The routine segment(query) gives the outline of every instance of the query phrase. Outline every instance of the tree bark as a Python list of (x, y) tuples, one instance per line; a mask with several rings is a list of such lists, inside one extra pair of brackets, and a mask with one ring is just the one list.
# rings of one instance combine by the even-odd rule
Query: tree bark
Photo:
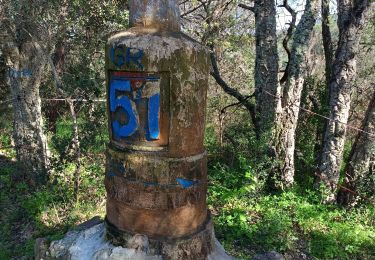
[(8, 71), (7, 78), (7, 83), (9, 87), (13, 101), (13, 123), (14, 127), (13, 136), (16, 150), (17, 160), (19, 161), (21, 168), (20, 174), (23, 174), (25, 179), (32, 185), (38, 185), (44, 183), (48, 179), (49, 157), (46, 137), (43, 130), (43, 122), (41, 110), (41, 100), (39, 94), (39, 90), (46, 64), (43, 50), (37, 39), (42, 37), (36, 19), (37, 15), (35, 10), (31, 8), (24, 8), (23, 3), (18, 6), (14, 6), (5, 12), (7, 14), (0, 23), (1, 31), (6, 35), (2, 39), (3, 53)]
[(341, 185), (346, 188), (341, 188), (338, 194), (338, 202), (343, 205), (349, 205), (353, 204), (360, 199), (360, 194), (374, 200), (375, 190), (375, 91), (370, 102), (364, 119), (362, 128), (364, 132), (359, 132), (352, 148), (350, 159), (345, 172), (346, 174), (343, 185)]
[[(318, 187), (323, 183), (324, 191), (324, 202), (334, 202), (336, 198), (336, 191), (339, 178), (343, 152), (346, 136), (346, 124), (348, 121), (351, 99), (351, 95), (352, 85), (356, 75), (356, 56), (363, 27), (367, 21), (370, 7), (370, 1), (366, 0), (362, 0), (357, 2), (355, 6), (349, 10), (343, 8), (344, 4), (339, 8), (339, 18), (338, 23), (340, 31), (339, 41), (334, 63), (333, 63), (331, 79), (329, 88), (331, 89), (330, 106), (330, 118), (324, 136), (324, 141), (320, 166), (317, 175), (318, 177), (316, 183)], [(346, 3), (345, 6), (351, 6)]]
[[(325, 61), (325, 78), (327, 90), (325, 97), (322, 102), (324, 107), (329, 107), (329, 101), (331, 97), (332, 93), (330, 82), (333, 62), (334, 56), (334, 49), (333, 45), (329, 19), (330, 11), (330, 0), (322, 0), (321, 8), (322, 22), (322, 38), (324, 51)], [(320, 151), (324, 145), (324, 134), (328, 126), (328, 121), (324, 121), (324, 125), (323, 130), (319, 129), (317, 136), (317, 140), (316, 151)], [(317, 157), (317, 163), (320, 163), (321, 159), (321, 153)]]
[(276, 10), (275, 1), (271, 0), (261, 1), (263, 0), (256, 0), (254, 4), (256, 31), (256, 51), (255, 72), (256, 106), (257, 118), (256, 120), (258, 125), (257, 130), (258, 132), (257, 136), (261, 136), (270, 137), (275, 125), (274, 124), (276, 115), (277, 101), (276, 96), (280, 96), (280, 87), (278, 82), (279, 62), (277, 46), (276, 23)]
[(305, 10), (293, 36), (292, 46), (288, 69), (288, 77), (284, 86), (283, 95), (278, 101), (276, 120), (276, 125), (275, 150), (278, 163), (278, 168), (272, 177), (275, 186), (282, 189), (292, 185), (294, 181), (294, 176), (295, 168), (294, 163), (295, 141), (295, 135), (298, 119), (300, 109), (301, 95), (304, 83), (304, 79), (306, 72), (308, 55), (307, 55), (314, 25), (317, 17), (320, 1), (316, 0), (307, 0)]
[(328, 0), (322, 0), (321, 8), (322, 22), (322, 37), (324, 50), (325, 60), (325, 69), (326, 83), (328, 87), (330, 79), (332, 63), (333, 63), (334, 53), (332, 39), (330, 28), (330, 24), (329, 20), (330, 10), (329, 5), (330, 1)]
[(13, 46), (7, 49), (6, 53), (9, 70), (8, 81), (13, 101), (13, 112), (14, 110), (13, 123), (14, 127), (13, 136), (15, 143), (17, 158), (21, 165), (26, 179), (31, 181), (34, 185), (45, 183), (47, 179), (48, 167), (48, 152), (46, 136), (43, 131), (43, 122), (41, 110), (41, 100), (39, 94), (39, 89), (41, 82), (43, 70), (45, 64), (41, 48), (37, 43), (30, 41), (26, 41), (17, 46)]

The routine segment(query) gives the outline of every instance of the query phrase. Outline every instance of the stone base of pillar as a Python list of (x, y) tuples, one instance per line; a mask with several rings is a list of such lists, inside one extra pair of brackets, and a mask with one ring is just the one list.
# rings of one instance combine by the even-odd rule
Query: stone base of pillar
[(144, 251), (152, 255), (159, 255), (163, 256), (163, 259), (206, 259), (208, 255), (212, 252), (215, 246), (215, 238), (211, 218), (209, 213), (206, 222), (193, 234), (188, 236), (175, 239), (151, 238), (144, 235), (134, 234), (128, 232), (122, 231), (118, 229), (106, 220), (105, 222), (107, 233), (106, 231), (108, 241), (117, 246), (124, 246), (128, 248), (133, 248)]
[(49, 242), (45, 239), (38, 239), (35, 248), (35, 259), (40, 260), (59, 259), (82, 260), (123, 260), (130, 259), (134, 260), (191, 259), (225, 260), (234, 259), (227, 255), (219, 242), (215, 239), (211, 221), (207, 221), (204, 228), (194, 235), (184, 238), (169, 240), (164, 240), (148, 239), (148, 237), (140, 235), (132, 235), (122, 231), (120, 238), (116, 233), (116, 239), (113, 237), (115, 229), (107, 224), (102, 222), (98, 223), (97, 219), (79, 226), (77, 230), (68, 232), (63, 239), (56, 241)]

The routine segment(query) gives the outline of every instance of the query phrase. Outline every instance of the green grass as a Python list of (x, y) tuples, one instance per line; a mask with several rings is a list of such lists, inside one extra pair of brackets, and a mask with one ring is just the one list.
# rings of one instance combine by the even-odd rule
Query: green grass
[[(54, 183), (50, 183), (46, 186), (38, 188), (38, 190), (30, 191), (26, 183), (21, 182), (16, 185), (11, 185), (10, 174), (8, 179), (3, 175), (1, 180), (4, 186), (0, 191), (0, 199), (2, 210), (2, 215), (0, 219), (0, 232), (2, 235), (0, 242), (0, 259), (8, 259), (11, 257), (26, 257), (26, 259), (32, 258), (35, 239), (39, 237), (47, 237), (51, 239), (60, 239), (68, 229), (93, 217), (98, 215), (104, 217), (105, 211), (105, 197), (103, 181), (104, 172), (102, 167), (95, 165), (95, 162), (90, 162), (90, 167), (85, 167), (82, 171), (82, 180), (80, 195), (80, 201), (75, 204), (73, 197), (72, 182), (69, 178), (70, 175), (67, 168), (67, 175), (55, 176)], [(1, 168), (0, 174), (4, 173), (4, 168)], [(6, 172), (9, 172), (9, 168), (5, 168)]]
[[(16, 164), (12, 159), (14, 151), (7, 152), (6, 156), (0, 156), (0, 204), (1, 208), (0, 225), (0, 259), (12, 259), (16, 258), (33, 259), (35, 240), (40, 237), (46, 237), (52, 240), (61, 239), (69, 229), (95, 216), (100, 216), (104, 217), (105, 211), (104, 166), (103, 145), (101, 151), (95, 154), (87, 154), (82, 158), (80, 191), (79, 195), (79, 203), (75, 202), (73, 191), (73, 174), (75, 170), (75, 164), (66, 160), (52, 170), (52, 175), (48, 184), (32, 191), (27, 182), (13, 179), (18, 169)], [(55, 135), (50, 145), (54, 154), (54, 160), (58, 162), (59, 151), (58, 147), (70, 138), (70, 130), (68, 125), (59, 124)]]
[[(252, 192), (254, 188), (244, 191), (244, 187), (252, 186), (253, 180), (246, 182), (246, 175), (252, 175), (247, 172), (236, 171), (232, 169), (225, 173), (217, 167), (210, 170), (211, 185), (209, 189), (209, 204), (211, 209), (215, 214), (215, 226), (216, 234), (223, 242), (227, 249), (232, 255), (248, 259), (256, 253), (262, 252), (275, 251), (288, 254), (301, 252), (315, 259), (372, 259), (375, 255), (375, 208), (370, 205), (364, 205), (360, 208), (346, 210), (337, 206), (324, 205), (320, 204), (320, 198), (312, 191), (301, 192), (298, 188), (276, 195), (270, 195)], [(233, 184), (233, 178), (238, 179), (237, 186)], [(222, 181), (226, 179), (223, 175), (232, 181)]]
[[(255, 254), (274, 250), (283, 254), (292, 259), (303, 254), (315, 259), (375, 259), (375, 206), (365, 205), (349, 210), (337, 206), (321, 205), (321, 200), (317, 193), (297, 185), (292, 189), (279, 194), (269, 194), (264, 191), (265, 173), (264, 168), (269, 167), (270, 163), (259, 151), (253, 156), (241, 148), (237, 151), (231, 148), (219, 148), (215, 139), (206, 136), (210, 157), (208, 168), (209, 174), (208, 204), (214, 218), (216, 235), (231, 255), (249, 260)], [(81, 183), (78, 203), (74, 202), (73, 189), (73, 175), (75, 168), (74, 163), (67, 160), (55, 166), (51, 180), (47, 185), (31, 191), (27, 183), (20, 181), (15, 182), (12, 178), (18, 167), (12, 159), (14, 152), (9, 153), (1, 159), (0, 176), (0, 203), (1, 207), (0, 226), (0, 259), (8, 259), (15, 258), (32, 259), (35, 239), (39, 237), (46, 237), (52, 240), (60, 239), (70, 228), (97, 215), (104, 216), (105, 212), (104, 165), (104, 145), (96, 146), (107, 138), (103, 134), (104, 138), (93, 138), (92, 144), (86, 142), (82, 160)], [(66, 124), (58, 124), (57, 134), (51, 139), (56, 162), (59, 162), (58, 155), (71, 137), (71, 131)], [(253, 140), (244, 138), (243, 147), (257, 147)]]

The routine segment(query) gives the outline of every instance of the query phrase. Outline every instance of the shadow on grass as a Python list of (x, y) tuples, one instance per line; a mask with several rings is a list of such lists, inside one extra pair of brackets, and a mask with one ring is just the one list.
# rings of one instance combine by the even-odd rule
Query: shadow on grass
[[(33, 259), (35, 240), (41, 237), (46, 237), (51, 240), (61, 239), (67, 231), (78, 224), (87, 220), (97, 214), (98, 201), (89, 201), (87, 197), (82, 198), (83, 203), (72, 203), (73, 199), (73, 192), (69, 190), (69, 184), (61, 185), (62, 182), (31, 189), (25, 181), (13, 177), (17, 175), (18, 168), (17, 163), (10, 158), (0, 155), (0, 208), (1, 212), (0, 219), (0, 259)], [(67, 176), (63, 176), (62, 179), (67, 179)]]

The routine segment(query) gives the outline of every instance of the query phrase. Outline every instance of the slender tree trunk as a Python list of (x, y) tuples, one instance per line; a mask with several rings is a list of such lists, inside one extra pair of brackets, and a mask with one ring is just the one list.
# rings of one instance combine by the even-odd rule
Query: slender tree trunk
[(304, 83), (304, 78), (306, 73), (309, 44), (311, 40), (312, 33), (318, 13), (320, 1), (316, 0), (307, 0), (304, 13), (297, 27), (293, 37), (291, 53), (288, 69), (288, 77), (283, 90), (283, 96), (279, 99), (276, 122), (277, 128), (275, 142), (275, 148), (279, 167), (273, 181), (276, 187), (281, 188), (287, 187), (293, 184), (295, 167), (294, 164), (295, 140), (295, 136), (299, 113), (299, 108), (301, 100), (301, 95)]
[[(331, 85), (330, 84), (331, 74), (334, 56), (334, 49), (333, 45), (329, 19), (330, 11), (330, 0), (322, 0), (321, 8), (322, 22), (322, 37), (324, 50), (325, 62), (325, 74), (327, 91), (323, 100), (322, 105), (325, 107), (329, 107), (329, 101), (331, 97), (332, 93)], [(320, 128), (317, 137), (319, 143), (316, 148), (318, 152), (321, 150), (324, 144), (324, 134), (328, 126), (328, 121), (324, 121), (323, 132)], [(317, 158), (318, 165), (322, 160), (320, 152)]]
[[(62, 72), (63, 74), (65, 64), (66, 48), (67, 23), (69, 5), (67, 0), (62, 0), (60, 4), (59, 12), (60, 12), (59, 18), (58, 29), (57, 41), (55, 45), (54, 51), (51, 58), (52, 62), (50, 62), (50, 66), (53, 65), (54, 67), (53, 69), (55, 74), (61, 78)], [(44, 114), (48, 122), (48, 127), (51, 132), (56, 133), (57, 123), (59, 118), (59, 114), (64, 114), (66, 107), (57, 106), (57, 102), (49, 102), (45, 105)]]
[(330, 28), (330, 24), (329, 20), (330, 10), (329, 6), (330, 2), (329, 0), (322, 0), (321, 8), (322, 22), (322, 35), (324, 51), (325, 59), (325, 69), (326, 83), (328, 87), (330, 79), (332, 63), (333, 63), (334, 53), (332, 39)]
[(354, 203), (360, 198), (359, 194), (370, 198), (374, 198), (375, 192), (375, 91), (364, 119), (362, 128), (364, 132), (359, 132), (355, 143), (352, 148), (350, 159), (345, 172), (346, 174), (344, 181), (343, 187), (348, 188), (348, 189), (341, 188), (338, 195), (338, 203), (345, 205), (349, 205)]
[(325, 188), (324, 191), (324, 198), (325, 202), (331, 202), (335, 201), (337, 185), (339, 180), (342, 158), (346, 135), (346, 127), (345, 125), (348, 121), (351, 99), (351, 95), (352, 85), (355, 79), (356, 73), (356, 56), (359, 46), (359, 42), (364, 24), (367, 23), (370, 4), (369, 0), (362, 0), (357, 2), (355, 6), (349, 10), (341, 7), (339, 9), (340, 14), (338, 23), (340, 30), (340, 36), (337, 50), (335, 60), (333, 64), (330, 85), (331, 92), (330, 103), (330, 117), (324, 137), (324, 143), (317, 181), (317, 185), (323, 184)]
[[(7, 88), (6, 83), (7, 79), (7, 71), (8, 73), (7, 67), (6, 65), (4, 56), (0, 52), (0, 94), (2, 94), (2, 99), (5, 95), (6, 90)], [(1, 42), (0, 43), (0, 48), (3, 49)]]
[(77, 115), (75, 111), (74, 103), (72, 100), (68, 100), (70, 111), (73, 122), (73, 131), (72, 148), (73, 150), (76, 167), (75, 171), (74, 172), (74, 196), (77, 203), (79, 199), (80, 176), (81, 160), (81, 152), (80, 147), (79, 132), (77, 119)]
[(270, 137), (273, 129), (276, 115), (277, 99), (275, 96), (280, 96), (280, 88), (278, 80), (279, 66), (279, 62), (277, 46), (276, 23), (276, 8), (274, 0), (255, 0), (254, 4), (256, 31), (256, 50), (255, 73), (256, 104), (257, 120), (258, 128), (256, 128), (258, 132), (257, 136), (262, 137)]

